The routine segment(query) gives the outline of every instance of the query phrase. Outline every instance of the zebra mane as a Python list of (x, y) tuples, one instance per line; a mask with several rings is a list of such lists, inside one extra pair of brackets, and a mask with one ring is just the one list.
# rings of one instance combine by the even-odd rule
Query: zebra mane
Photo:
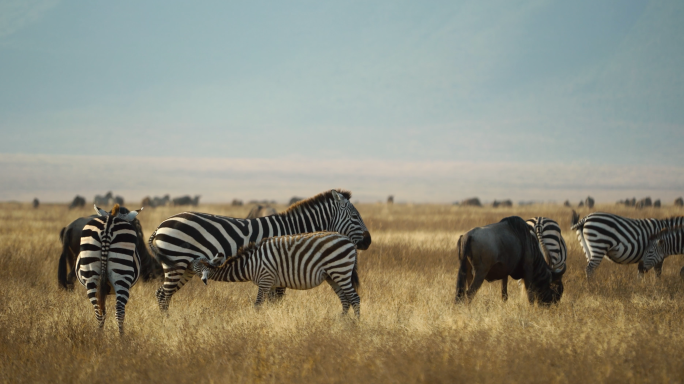
[[(228, 257), (224, 262), (224, 263), (215, 268), (220, 269), (233, 264), (241, 260), (245, 259), (249, 257), (258, 249), (261, 244), (265, 239), (257, 243), (251, 242), (245, 246), (239, 248), (237, 252), (234, 256)], [(209, 265), (205, 260), (202, 264), (209, 266)]]
[[(332, 194), (333, 189), (329, 191), (323, 192), (310, 198), (302, 200), (292, 205), (286, 209), (283, 213), (289, 213), (297, 210), (301, 208), (305, 208), (334, 198)], [(341, 189), (335, 189), (333, 190), (341, 194), (348, 200), (350, 200), (353, 194), (349, 191)]]
[(661, 239), (671, 233), (678, 232), (676, 231), (683, 232), (684, 232), (684, 226), (677, 226), (673, 227), (666, 227), (662, 228), (659, 232), (649, 237), (649, 241), (652, 241)]

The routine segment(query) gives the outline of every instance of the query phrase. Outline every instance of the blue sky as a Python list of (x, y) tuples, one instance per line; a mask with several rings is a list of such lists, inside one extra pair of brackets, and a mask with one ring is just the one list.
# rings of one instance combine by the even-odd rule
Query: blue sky
[[(301, 174), (312, 161), (365, 162), (371, 168), (393, 161), (399, 164), (465, 163), (478, 165), (517, 164), (542, 176), (555, 166), (585, 169), (589, 179), (597, 167), (613, 167), (618, 172), (626, 167), (684, 167), (684, 3), (680, 1), (553, 1), (312, 2), (107, 2), (7, 1), (0, 4), (0, 155), (51, 155), (61, 165), (64, 156), (81, 155), (96, 163), (98, 157), (213, 159), (256, 159), (293, 162)], [(680, 185), (664, 176), (646, 187), (671, 186), (662, 195), (676, 195)], [(622, 180), (615, 195), (630, 193), (629, 185), (642, 186), (646, 175), (636, 175), (634, 180)], [(21, 198), (33, 189), (28, 183), (24, 192), (0, 188), (0, 199)], [(491, 180), (504, 192), (517, 181), (493, 174)], [(434, 177), (435, 188), (454, 182), (459, 173)], [(440, 200), (417, 190), (405, 194), (414, 200)], [(565, 199), (554, 191), (534, 193), (536, 199)], [(27, 171), (36, 180), (50, 169), (35, 165)], [(480, 196), (497, 197), (488, 188), (483, 181)], [(50, 184), (34, 188), (49, 195)], [(184, 180), (180, 179), (164, 186), (168, 191)], [(251, 182), (245, 179), (234, 186), (239, 190)], [(321, 177), (312, 174), (312, 190)], [(459, 199), (458, 188), (449, 195)]]

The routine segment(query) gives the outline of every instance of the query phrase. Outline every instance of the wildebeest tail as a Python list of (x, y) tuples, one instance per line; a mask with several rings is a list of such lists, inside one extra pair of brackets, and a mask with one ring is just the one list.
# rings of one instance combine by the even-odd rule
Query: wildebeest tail
[(64, 240), (66, 239), (68, 240), (71, 236), (71, 228), (67, 230), (65, 226), (60, 233), (60, 240), (62, 244), (62, 252), (59, 260), (58, 267), (58, 282), (60, 287), (66, 289), (68, 288), (67, 283), (67, 260), (69, 253), (69, 242)]
[(472, 236), (467, 236), (464, 241), (464, 236), (462, 235), (458, 241), (458, 256), (460, 261), (463, 262), (470, 256), (472, 256)]
[(571, 228), (573, 230), (575, 230), (582, 227), (584, 223), (585, 220), (579, 220), (579, 216), (574, 209), (573, 211), (572, 209)]
[(355, 262), (352, 272), (351, 279), (351, 283), (354, 290), (358, 292), (358, 291), (360, 287), (360, 282), (357, 269), (358, 262)]

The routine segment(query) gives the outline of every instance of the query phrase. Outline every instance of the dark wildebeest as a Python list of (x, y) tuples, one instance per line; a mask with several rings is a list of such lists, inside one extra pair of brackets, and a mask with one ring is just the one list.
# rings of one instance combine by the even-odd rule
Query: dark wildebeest
[(684, 205), (684, 198), (680, 197), (674, 201), (674, 205), (678, 207), (683, 207)]
[(578, 205), (578, 207), (584, 207), (584, 201), (580, 201)]
[(646, 198), (639, 200), (636, 204), (636, 209), (641, 209), (652, 206), (652, 201), (650, 197), (646, 197)]
[(389, 195), (387, 199), (387, 204), (393, 204), (394, 202), (394, 197), (393, 195)]
[(188, 195), (180, 197), (178, 197), (173, 199), (172, 202), (174, 206), (178, 206), (187, 205), (197, 206), (199, 202), (200, 196), (201, 195), (197, 195), (193, 198), (192, 198)]
[(494, 208), (503, 207), (512, 207), (513, 204), (512, 201), (509, 199), (501, 201), (499, 201), (495, 200), (492, 205)]
[(479, 199), (480, 198), (475, 197), (473, 198), (466, 199), (460, 202), (460, 205), (463, 206), (471, 206), (482, 207), (482, 205)]
[(290, 206), (298, 202), (303, 200), (303, 198), (295, 196), (293, 196), (290, 200), (288, 205)]
[(81, 208), (84, 207), (86, 202), (84, 197), (77, 195), (73, 200), (69, 207), (69, 209), (77, 208)]
[(589, 196), (585, 199), (585, 206), (590, 209), (592, 209), (594, 206), (594, 202), (595, 202), (593, 198)]
[(570, 200), (566, 200), (563, 205), (566, 207), (571, 207), (571, 205), (569, 201)]
[(40, 203), (38, 198), (34, 198), (33, 202), (32, 203), (34, 208), (38, 208), (40, 204)]
[(169, 203), (170, 199), (170, 197), (168, 194), (163, 197), (154, 196), (156, 197), (150, 198), (149, 196), (144, 198), (142, 202), (142, 206), (144, 207), (148, 206), (152, 208), (155, 208), (161, 206), (165, 206)]
[(546, 260), (539, 246), (538, 240), (532, 233), (527, 223), (521, 217), (513, 216), (503, 219), (498, 223), (472, 229), (460, 237), (457, 245), (460, 264), (457, 281), (456, 303), (467, 297), (470, 302), (485, 279), (489, 281), (502, 280), (502, 298), (505, 302), (508, 297), (507, 291), (508, 275), (515, 279), (523, 279), (530, 304), (537, 301), (541, 304), (557, 303), (561, 298), (563, 293), (562, 277), (566, 268), (554, 270), (549, 266), (551, 260)]
[[(77, 257), (80, 251), (80, 243), (83, 228), (88, 222), (99, 215), (90, 215), (92, 216), (78, 218), (62, 229), (60, 233), (60, 241), (62, 244), (62, 253), (59, 260), (58, 269), (58, 282), (60, 287), (65, 289), (72, 290), (76, 277), (74, 269)], [(162, 275), (163, 271), (161, 266), (148, 252), (144, 235), (139, 220), (135, 219), (130, 223), (135, 227), (137, 234), (137, 243), (136, 247), (141, 259), (141, 274), (144, 281), (152, 279)], [(118, 214), (123, 216), (131, 212), (124, 207), (120, 207)]]
[(116, 195), (118, 196), (113, 197), (113, 201), (115, 204), (119, 204), (120, 206), (124, 204), (124, 198), (120, 196)]
[(231, 205), (234, 206), (243, 206), (244, 204), (242, 200), (236, 198), (232, 200)]
[(97, 195), (94, 198), (94, 204), (97, 206), (108, 206), (113, 205), (113, 199), (114, 199), (113, 195), (111, 191), (108, 191), (106, 195), (105, 196)]
[(269, 206), (257, 205), (250, 210), (250, 211), (246, 218), (247, 219), (255, 219), (259, 217), (264, 217), (277, 214), (277, 211), (273, 208)]
[(661, 206), (661, 201), (660, 199), (656, 199), (653, 204), (653, 207), (656, 208), (660, 208)]

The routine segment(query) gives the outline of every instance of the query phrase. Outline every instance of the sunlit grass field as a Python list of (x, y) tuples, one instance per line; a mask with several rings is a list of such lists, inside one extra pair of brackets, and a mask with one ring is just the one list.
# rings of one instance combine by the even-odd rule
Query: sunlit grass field
[[(92, 209), (68, 210), (66, 205), (43, 205), (35, 210), (28, 204), (0, 203), (0, 380), (4, 382), (159, 382), (283, 383), (288, 382), (364, 383), (391, 382), (536, 382), (540, 383), (605, 382), (684, 382), (684, 283), (678, 275), (684, 261), (679, 255), (666, 259), (662, 276), (658, 281), (652, 272), (638, 282), (636, 265), (623, 266), (604, 260), (595, 273), (596, 282), (588, 284), (584, 276), (585, 259), (574, 233), (569, 232), (571, 209), (557, 205), (537, 205), (508, 208), (475, 208), (444, 205), (356, 204), (374, 239), (370, 249), (359, 253), (361, 320), (340, 316), (341, 303), (327, 284), (308, 291), (289, 290), (284, 300), (256, 311), (252, 306), (258, 289), (251, 283), (203, 283), (195, 278), (173, 297), (168, 316), (161, 315), (154, 294), (161, 281), (136, 284), (126, 310), (125, 335), (120, 338), (114, 317), (114, 299), (108, 299), (108, 318), (104, 331), (100, 331), (84, 288), (78, 282), (73, 293), (57, 289), (57, 264), (60, 253), (59, 230), (73, 219), (91, 214)], [(560, 223), (568, 248), (568, 269), (564, 278), (565, 293), (560, 304), (547, 309), (529, 305), (516, 282), (510, 279), (508, 303), (500, 301), (500, 283), (485, 283), (470, 305), (454, 304), (457, 264), (456, 243), (461, 232), (511, 216), (549, 216)], [(684, 215), (684, 211), (670, 206), (642, 211), (608, 205), (594, 208), (631, 217), (661, 217)], [(138, 216), (148, 237), (162, 220), (182, 209), (168, 207), (145, 210)], [(243, 218), (250, 206), (201, 205), (195, 210)], [(580, 209), (581, 217), (591, 211)]]

